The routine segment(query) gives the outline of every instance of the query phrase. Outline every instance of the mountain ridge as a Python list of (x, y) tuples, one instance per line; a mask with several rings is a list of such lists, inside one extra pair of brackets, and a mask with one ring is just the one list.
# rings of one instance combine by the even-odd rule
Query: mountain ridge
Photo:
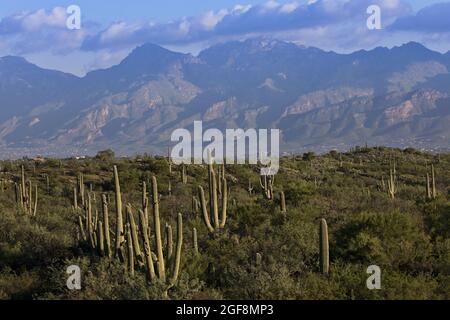
[(168, 144), (171, 131), (180, 127), (191, 128), (193, 120), (204, 120), (204, 127), (231, 128), (281, 128), (283, 138), (282, 151), (299, 152), (306, 150), (346, 149), (355, 144), (386, 144), (394, 146), (413, 146), (430, 150), (450, 147), (449, 111), (450, 53), (443, 54), (433, 51), (418, 43), (412, 42), (391, 49), (382, 47), (343, 54), (271, 39), (253, 39), (215, 45), (200, 52), (197, 56), (174, 52), (153, 44), (140, 45), (116, 66), (90, 72), (83, 77), (72, 76), (58, 71), (42, 69), (21, 58), (8, 57), (0, 58), (0, 95), (4, 97), (0, 112), (0, 149), (16, 156), (37, 154), (74, 155), (94, 152), (99, 149), (113, 148), (120, 154), (151, 152), (162, 152)]

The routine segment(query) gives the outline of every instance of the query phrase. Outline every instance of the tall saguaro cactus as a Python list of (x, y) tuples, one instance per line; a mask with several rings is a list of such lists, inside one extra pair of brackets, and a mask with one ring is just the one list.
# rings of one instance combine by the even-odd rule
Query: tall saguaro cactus
[(327, 275), (329, 272), (329, 249), (328, 228), (327, 223), (325, 219), (321, 219), (320, 222), (320, 270), (322, 274)]
[[(167, 296), (167, 290), (174, 286), (178, 278), (181, 261), (183, 237), (183, 232), (182, 217), (181, 213), (178, 214), (177, 223), (177, 241), (175, 255), (170, 258), (168, 256), (166, 262), (164, 256), (162, 238), (159, 204), (159, 197), (156, 177), (152, 176), (152, 198), (154, 221), (155, 238), (156, 242), (157, 264), (158, 266), (157, 271), (159, 280), (167, 285), (166, 287), (165, 296)], [(169, 281), (167, 280), (166, 273), (166, 265), (170, 264), (173, 266), (167, 270), (172, 270), (172, 275)], [(146, 252), (147, 267), (152, 260), (151, 253), (148, 257)], [(148, 247), (146, 244), (146, 251), (150, 252), (150, 242), (145, 240), (146, 235), (144, 235), (144, 242), (148, 242)], [(147, 271), (151, 278), (154, 272), (150, 266)], [(141, 225), (142, 230), (144, 229)]]
[(146, 222), (146, 218), (144, 212), (140, 209), (139, 214), (140, 232), (143, 240), (145, 259), (146, 268), (147, 272), (147, 276), (150, 281), (153, 281), (155, 278), (155, 271), (153, 263), (151, 247), (151, 242), (149, 236), (148, 224)]
[(127, 212), (127, 220), (129, 224), (130, 228), (131, 235), (133, 243), (134, 255), (139, 265), (144, 265), (144, 258), (141, 252), (140, 246), (139, 243), (138, 233), (133, 214), (131, 205), (129, 203), (126, 208)]
[(115, 254), (116, 258), (119, 254), (122, 254), (122, 260), (123, 258), (122, 246), (125, 240), (124, 233), (124, 229), (122, 213), (122, 201), (118, 171), (117, 166), (114, 166), (114, 173), (115, 191), (116, 213), (116, 233)]
[(431, 183), (432, 189), (431, 191), (432, 197), (434, 200), (437, 196), (436, 184), (435, 179), (435, 171), (434, 166), (432, 163), (431, 168), (432, 181)]
[(181, 180), (182, 184), (187, 184), (187, 178), (186, 169), (186, 165), (184, 164), (182, 164), (181, 175)]
[[(222, 202), (221, 219), (219, 219), (219, 207), (217, 189), (217, 185), (216, 176), (213, 164), (210, 159), (208, 166), (209, 183), (210, 207), (210, 212), (208, 212), (204, 190), (202, 186), (198, 187), (200, 201), (201, 205), (201, 209), (203, 214), (203, 219), (207, 228), (210, 233), (213, 233), (225, 227), (227, 216), (227, 211), (228, 193), (227, 182), (224, 174), (222, 174), (222, 198)], [(211, 224), (211, 220), (211, 216), (213, 220), (213, 225)]]
[(159, 203), (159, 197), (157, 181), (156, 177), (152, 175), (152, 192), (153, 210), (154, 226), (157, 251), (158, 263), (158, 274), (160, 281), (165, 282), (166, 278), (165, 273), (165, 265), (164, 260), (162, 240), (160, 220)]
[(280, 209), (282, 213), (286, 213), (287, 211), (286, 206), (285, 195), (283, 191), (281, 191), (280, 194)]
[(147, 190), (147, 186), (145, 181), (143, 181), (142, 184), (142, 210), (146, 219), (146, 220), (147, 226), (149, 222), (148, 207), (148, 199)]
[(105, 194), (102, 194), (102, 207), (104, 231), (105, 245), (105, 253), (107, 257), (111, 258), (112, 255), (111, 246), (110, 234), (108, 205), (107, 198)]
[(84, 177), (82, 173), (79, 173), (77, 180), (78, 184), (78, 192), (81, 202), (81, 206), (84, 206), (85, 204), (85, 194), (84, 181)]

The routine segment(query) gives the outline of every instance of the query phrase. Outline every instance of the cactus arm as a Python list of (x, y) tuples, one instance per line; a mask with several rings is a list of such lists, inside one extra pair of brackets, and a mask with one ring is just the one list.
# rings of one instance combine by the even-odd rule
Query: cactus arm
[(177, 241), (176, 252), (174, 268), (172, 279), (170, 284), (173, 286), (176, 282), (178, 278), (181, 261), (182, 248), (183, 240), (183, 230), (182, 217), (181, 213), (178, 214), (177, 225)]
[(117, 166), (114, 166), (114, 174), (115, 190), (116, 212), (116, 235), (115, 256), (117, 256), (118, 255), (124, 241), (125, 241), (124, 236), (124, 230), (122, 212), (122, 202), (120, 186), (120, 182), (118, 173)]
[(213, 213), (214, 223), (214, 228), (217, 229), (220, 227), (219, 223), (218, 204), (218, 203), (217, 182), (215, 172), (213, 171), (211, 172), (212, 182), (212, 200), (211, 198), (212, 204)]
[(157, 184), (157, 180), (155, 176), (152, 176), (152, 187), (153, 203), (154, 225), (156, 241), (158, 262), (158, 269), (159, 279), (164, 282), (166, 278), (165, 275), (165, 268), (163, 252), (160, 221), (159, 204), (159, 197)]
[(134, 255), (138, 261), (139, 264), (143, 265), (144, 261), (140, 247), (139, 242), (138, 236), (137, 229), (132, 211), (131, 205), (129, 203), (126, 207), (128, 220), (130, 227), (133, 244), (134, 251)]
[(193, 241), (194, 251), (197, 255), (199, 253), (198, 246), (198, 239), (197, 234), (197, 230), (194, 226), (193, 231)]
[(33, 216), (36, 216), (37, 211), (38, 199), (38, 187), (39, 186), (35, 185), (35, 199), (34, 203)]
[(155, 271), (152, 258), (151, 245), (151, 243), (149, 237), (148, 225), (146, 223), (146, 219), (145, 215), (141, 209), (139, 212), (139, 218), (141, 234), (143, 239), (145, 258), (147, 274), (148, 279), (152, 282), (155, 278)]
[(169, 264), (172, 258), (173, 250), (173, 238), (172, 227), (168, 224), (166, 224), (166, 246), (167, 254), (166, 252), (167, 258), (167, 260), (168, 264)]
[(225, 177), (222, 177), (222, 185), (223, 183), (222, 192), (222, 214), (221, 219), (220, 228), (224, 228), (226, 223), (227, 215), (227, 208), (228, 194), (227, 181)]
[(86, 234), (85, 232), (83, 223), (81, 215), (79, 215), (78, 218), (79, 227), (81, 235), (82, 235), (82, 238), (85, 242), (87, 239)]
[(199, 195), (201, 203), (201, 207), (204, 220), (206, 226), (209, 232), (213, 233), (214, 231), (214, 229), (211, 224), (210, 221), (206, 205), (206, 202), (203, 187), (199, 186)]

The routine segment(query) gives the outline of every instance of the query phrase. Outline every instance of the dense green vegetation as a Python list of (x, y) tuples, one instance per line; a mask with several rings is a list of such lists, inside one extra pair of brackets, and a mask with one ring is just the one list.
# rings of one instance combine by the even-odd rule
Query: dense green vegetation
[[(278, 175), (261, 182), (257, 165), (214, 166), (215, 192), (210, 192), (211, 170), (201, 165), (169, 166), (167, 158), (144, 156), (116, 160), (110, 151), (100, 152), (96, 157), (84, 159), (1, 161), (0, 183), (0, 299), (327, 299), (450, 299), (450, 154), (431, 155), (410, 149), (358, 148), (348, 153), (331, 152), (320, 156), (309, 153), (302, 156), (283, 157)], [(117, 250), (117, 184), (112, 171), (116, 165), (120, 183), (124, 234)], [(82, 272), (82, 289), (70, 291), (66, 286), (68, 265), (79, 265)], [(381, 290), (368, 290), (366, 268), (377, 264), (382, 270)], [(156, 235), (152, 176), (157, 177), (159, 198), (160, 240)], [(151, 237), (145, 240), (143, 226), (147, 218)], [(107, 244), (104, 223), (110, 226), (110, 250)], [(165, 277), (161, 276), (161, 256), (165, 262)], [(106, 204), (109, 221), (105, 221), (103, 213)], [(131, 245), (140, 244), (140, 253)], [(148, 261), (152, 261), (154, 273), (150, 270)], [(77, 196), (76, 209), (74, 204), (75, 188)], [(146, 188), (145, 197), (142, 193), (144, 181)], [(209, 220), (209, 227), (204, 220), (205, 215)], [(86, 223), (85, 216), (93, 223)], [(181, 226), (183, 238), (178, 231)]]

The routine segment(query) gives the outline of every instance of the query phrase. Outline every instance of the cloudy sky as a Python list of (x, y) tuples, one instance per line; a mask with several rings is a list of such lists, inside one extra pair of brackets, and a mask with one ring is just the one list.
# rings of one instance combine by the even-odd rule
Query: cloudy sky
[[(215, 43), (230, 40), (238, 40), (256, 36), (266, 36), (294, 42), (303, 45), (342, 52), (385, 46), (391, 47), (410, 41), (418, 41), (432, 49), (444, 52), (450, 50), (450, 1), (418, 0), (263, 0), (98, 0), (42, 0), (38, 1), (20, 0), (1, 0), (0, 5), (0, 55), (19, 55), (40, 66), (82, 75), (91, 70), (110, 66), (119, 62), (136, 46), (146, 42), (156, 43), (174, 50), (196, 54), (202, 49)], [(372, 5), (378, 5), (381, 10), (381, 30), (369, 30), (366, 23), (369, 16), (366, 9)], [(69, 30), (66, 23), (69, 16), (66, 9), (71, 5), (77, 5), (81, 11), (81, 29)]]

